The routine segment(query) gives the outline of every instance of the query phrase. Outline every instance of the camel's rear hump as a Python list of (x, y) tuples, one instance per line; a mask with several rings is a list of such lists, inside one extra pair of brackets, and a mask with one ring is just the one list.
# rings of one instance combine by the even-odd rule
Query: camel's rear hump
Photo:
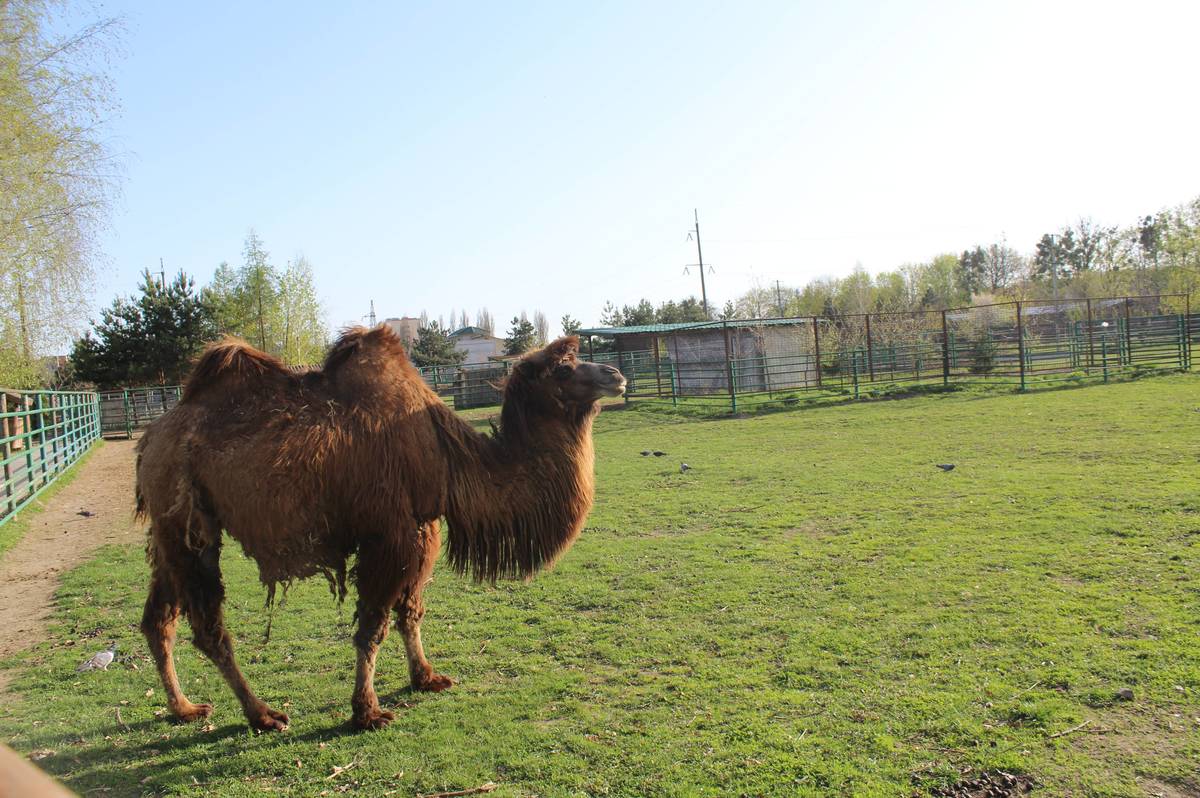
[(198, 359), (184, 387), (181, 402), (191, 401), (207, 388), (219, 382), (233, 381), (244, 384), (261, 382), (265, 378), (290, 376), (287, 368), (275, 357), (256, 349), (240, 339), (227, 337), (222, 340), (208, 345)]

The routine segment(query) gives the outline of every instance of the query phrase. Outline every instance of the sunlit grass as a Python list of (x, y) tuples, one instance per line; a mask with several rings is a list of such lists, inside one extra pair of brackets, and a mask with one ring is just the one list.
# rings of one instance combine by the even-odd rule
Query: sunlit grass
[[(381, 658), (380, 693), (399, 719), (380, 734), (353, 734), (346, 725), (353, 674), (349, 607), (338, 610), (321, 580), (297, 585), (276, 616), (270, 644), (262, 645), (264, 595), (252, 563), (227, 547), (228, 616), (248, 678), (264, 698), (292, 714), (292, 728), (283, 735), (253, 735), (215, 669), (187, 642), (178, 647), (181, 677), (192, 699), (217, 702), (212, 726), (178, 726), (161, 717), (163, 695), (137, 628), (147, 571), (139, 548), (111, 548), (64, 579), (52, 641), (24, 659), (18, 699), (0, 708), (0, 738), (82, 793), (220, 795), (429, 792), (498, 783), (497, 795), (911, 795), (960, 778), (965, 767), (1033, 774), (1045, 795), (1144, 795), (1146, 780), (1200, 790), (1200, 585), (1200, 377), (1183, 375), (1072, 390), (996, 395), (951, 394), (716, 420), (616, 408), (596, 422), (598, 500), (587, 531), (557, 569), (528, 584), (472, 585), (441, 569), (429, 590), (424, 639), (432, 662), (460, 683), (444, 695), (410, 695), (399, 636), (390, 637)], [(113, 636), (130, 656), (123, 667), (77, 677), (73, 666)]]

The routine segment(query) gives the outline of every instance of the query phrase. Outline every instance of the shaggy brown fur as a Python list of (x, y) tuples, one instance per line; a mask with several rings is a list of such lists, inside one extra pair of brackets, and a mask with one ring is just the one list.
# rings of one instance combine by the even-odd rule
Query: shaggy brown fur
[(229, 339), (210, 346), (199, 358), (179, 405), (150, 426), (138, 446), (137, 509), (151, 520), (147, 553), (152, 575), (142, 624), (174, 714), (185, 721), (209, 716), (212, 705), (191, 703), (180, 690), (172, 655), (178, 616), (187, 615), (199, 649), (212, 659), (235, 692), (252, 727), (262, 730), (285, 728), (289, 717), (260, 701), (240, 674), (222, 617), (224, 590), (219, 565), (223, 529), (255, 560), (271, 597), (277, 584), (323, 572), (345, 594), (346, 560), (355, 554), (357, 679), (352, 701), (354, 724), (361, 728), (381, 728), (394, 717), (380, 708), (373, 685), (376, 654), (394, 610), (404, 639), (413, 689), (441, 691), (453, 683), (430, 667), (421, 644), (422, 593), (440, 549), (439, 518), (449, 521), (449, 559), (454, 568), (479, 580), (528, 576), (552, 563), (577, 537), (593, 500), (592, 422), (599, 396), (621, 394), (626, 381), (614, 368), (577, 361), (577, 338), (564, 338), (520, 361), (506, 384), (500, 423), (491, 437), (478, 434), (427, 388), (388, 327), (350, 329), (333, 345), (322, 369), (298, 374), (241, 341)]

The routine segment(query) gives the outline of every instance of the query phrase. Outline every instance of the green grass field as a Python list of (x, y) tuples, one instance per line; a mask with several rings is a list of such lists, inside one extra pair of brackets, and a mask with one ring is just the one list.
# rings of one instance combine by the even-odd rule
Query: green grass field
[[(740, 419), (704, 420), (638, 407), (605, 411), (596, 426), (598, 497), (587, 531), (556, 569), (527, 584), (476, 586), (440, 569), (427, 594), (426, 647), (436, 667), (460, 682), (444, 695), (410, 694), (399, 635), (390, 636), (380, 660), (379, 693), (399, 719), (382, 733), (352, 733), (346, 724), (353, 676), (349, 603), (339, 611), (321, 580), (295, 585), (264, 646), (263, 594), (252, 563), (227, 547), (228, 616), (248, 678), (265, 699), (291, 713), (292, 727), (282, 735), (253, 735), (215, 669), (186, 641), (178, 647), (179, 671), (191, 698), (218, 704), (210, 725), (174, 725), (164, 715), (163, 694), (137, 629), (147, 571), (140, 548), (111, 548), (65, 578), (52, 640), (24, 659), (17, 697), (0, 708), (0, 739), (86, 795), (411, 795), (497, 784), (495, 796), (924, 795), (985, 769), (1031, 775), (1044, 795), (1198, 795), (1200, 787), (1200, 376), (1180, 375), (1033, 394), (956, 394), (815, 408)], [(131, 657), (120, 668), (77, 676), (73, 667), (112, 636)], [(642, 449), (664, 449), (667, 458), (640, 457)]]

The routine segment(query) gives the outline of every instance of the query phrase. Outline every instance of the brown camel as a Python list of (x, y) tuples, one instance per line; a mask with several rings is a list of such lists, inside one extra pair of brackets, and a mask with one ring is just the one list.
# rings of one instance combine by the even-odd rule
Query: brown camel
[(347, 558), (356, 557), (350, 576), (357, 588), (356, 682), (352, 700), (354, 725), (367, 729), (382, 728), (395, 716), (380, 708), (373, 684), (376, 655), (394, 609), (405, 645), (412, 685), (415, 690), (441, 691), (453, 684), (429, 665), (421, 644), (422, 593), (440, 550), (439, 517), (449, 523), (448, 559), (454, 568), (479, 580), (528, 576), (552, 563), (578, 536), (593, 501), (592, 423), (600, 397), (621, 395), (626, 380), (615, 368), (577, 360), (578, 338), (563, 338), (519, 361), (504, 387), (500, 421), (490, 436), (477, 433), (427, 388), (389, 327), (350, 329), (331, 347), (322, 369), (298, 374), (241, 341), (229, 339), (209, 346), (197, 361), (178, 406), (151, 425), (138, 445), (137, 508), (150, 522), (147, 555), (152, 574), (142, 625), (174, 715), (185, 721), (209, 716), (212, 705), (191, 703), (180, 689), (172, 657), (178, 616), (187, 615), (197, 647), (212, 659), (239, 699), (250, 725), (259, 730), (283, 730), (290, 719), (258, 698), (240, 673), (222, 617), (224, 590), (219, 564), (223, 529), (257, 562), (270, 600), (276, 585), (322, 572), (344, 597)]

